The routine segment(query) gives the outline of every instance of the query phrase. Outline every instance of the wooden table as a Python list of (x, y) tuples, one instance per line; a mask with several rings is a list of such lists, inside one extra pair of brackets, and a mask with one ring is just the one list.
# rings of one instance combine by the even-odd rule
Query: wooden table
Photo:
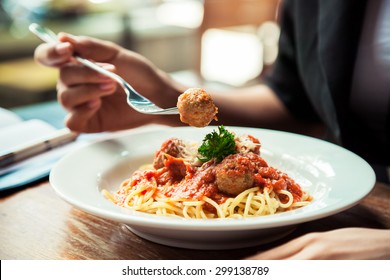
[(358, 205), (346, 211), (329, 217), (299, 225), (293, 233), (282, 239), (267, 245), (244, 249), (215, 251), (182, 249), (156, 244), (138, 237), (132, 233), (122, 224), (91, 215), (74, 208), (56, 195), (49, 182), (45, 179), (26, 188), (17, 190), (0, 193), (0, 259), (41, 259), (45, 260), (54, 259), (164, 259), (241, 259), (260, 251), (280, 244), (308, 232), (329, 230), (337, 228), (355, 226), (390, 229), (390, 186), (378, 182), (371, 193)]

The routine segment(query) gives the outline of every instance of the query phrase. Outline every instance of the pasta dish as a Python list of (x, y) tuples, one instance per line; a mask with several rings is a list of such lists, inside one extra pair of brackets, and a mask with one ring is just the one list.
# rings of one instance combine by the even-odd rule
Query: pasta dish
[(310, 204), (311, 197), (291, 177), (279, 170), (267, 164), (260, 154), (260, 140), (250, 135), (242, 135), (238, 136), (226, 130), (223, 126), (219, 126), (217, 131), (207, 134), (201, 143), (175, 138), (171, 138), (165, 141), (156, 153), (152, 163), (141, 167), (133, 173), (131, 177), (123, 181), (115, 193), (104, 192), (106, 197), (119, 206), (143, 212), (157, 215), (204, 219), (213, 218), (234, 218), (263, 216), (291, 210)]

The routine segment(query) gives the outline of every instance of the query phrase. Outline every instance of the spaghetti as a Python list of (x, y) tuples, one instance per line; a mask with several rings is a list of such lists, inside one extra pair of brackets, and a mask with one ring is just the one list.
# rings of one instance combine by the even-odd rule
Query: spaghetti
[(227, 156), (221, 162), (217, 162), (213, 159), (203, 163), (198, 160), (197, 149), (199, 145), (175, 138), (165, 141), (156, 154), (152, 165), (145, 166), (134, 172), (131, 177), (123, 181), (118, 191), (113, 194), (105, 192), (106, 197), (119, 206), (147, 213), (165, 216), (176, 216), (190, 219), (229, 218), (255, 217), (269, 215), (301, 207), (310, 203), (311, 197), (291, 178), (286, 174), (268, 165), (260, 155), (260, 142), (252, 136), (245, 135), (239, 137), (235, 137), (236, 149), (235, 153)]

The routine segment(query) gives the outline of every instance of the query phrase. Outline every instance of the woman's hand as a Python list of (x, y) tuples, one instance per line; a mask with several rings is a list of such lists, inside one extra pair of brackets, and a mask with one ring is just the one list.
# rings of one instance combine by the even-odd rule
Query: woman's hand
[(171, 107), (176, 105), (178, 95), (186, 89), (172, 80), (168, 76), (143, 57), (133, 52), (126, 50), (115, 44), (109, 42), (87, 37), (78, 37), (62, 33), (58, 36), (60, 43), (54, 44), (42, 44), (35, 50), (35, 59), (40, 63), (46, 66), (60, 68), (59, 80), (57, 84), (58, 100), (69, 113), (66, 119), (66, 126), (75, 131), (84, 132), (95, 132), (124, 129), (144, 124), (153, 121), (154, 116), (137, 113), (127, 105), (125, 93), (114, 81), (78, 63), (72, 58), (75, 53), (86, 59), (91, 59), (110, 71), (116, 72), (131, 84), (136, 90), (162, 107)]
[(390, 259), (390, 230), (361, 228), (344, 228), (326, 232), (318, 233), (310, 233), (293, 240), (285, 244), (270, 250), (257, 254), (248, 259), (311, 259), (315, 260), (330, 259)]
[[(66, 121), (66, 126), (75, 131), (84, 132), (94, 132), (120, 130), (153, 122), (172, 125), (182, 125), (179, 116), (167, 116), (147, 115), (136, 112), (127, 105), (125, 93), (114, 81), (78, 63), (72, 56), (76, 54), (84, 58), (94, 61), (109, 70), (115, 72), (127, 81), (140, 93), (161, 107), (166, 108), (176, 106), (180, 94), (188, 89), (184, 86), (179, 84), (145, 58), (110, 42), (82, 36), (77, 36), (61, 33), (58, 37), (60, 42), (56, 44), (42, 44), (35, 50), (35, 57), (38, 62), (46, 66), (59, 68), (60, 75), (57, 87), (59, 102), (69, 111)], [(218, 108), (218, 120), (225, 125), (263, 126), (279, 129), (304, 128), (308, 131), (299, 130), (294, 132), (309, 133), (312, 125), (304, 124), (294, 119), (282, 102), (270, 88), (265, 85), (256, 85), (251, 87), (221, 91), (209, 92)]]

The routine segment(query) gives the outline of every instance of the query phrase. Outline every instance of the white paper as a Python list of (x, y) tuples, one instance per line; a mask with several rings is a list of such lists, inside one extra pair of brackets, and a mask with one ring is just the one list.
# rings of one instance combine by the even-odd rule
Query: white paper
[(53, 133), (57, 129), (49, 124), (41, 120), (34, 119), (16, 123), (6, 126), (0, 127), (0, 154), (4, 153), (15, 147), (34, 141), (38, 140), (44, 137)]
[[(22, 122), (22, 120), (19, 116), (14, 113), (10, 111), (0, 107), (0, 129), (3, 127), (15, 124), (21, 122)], [(1, 137), (1, 133), (0, 135)]]

